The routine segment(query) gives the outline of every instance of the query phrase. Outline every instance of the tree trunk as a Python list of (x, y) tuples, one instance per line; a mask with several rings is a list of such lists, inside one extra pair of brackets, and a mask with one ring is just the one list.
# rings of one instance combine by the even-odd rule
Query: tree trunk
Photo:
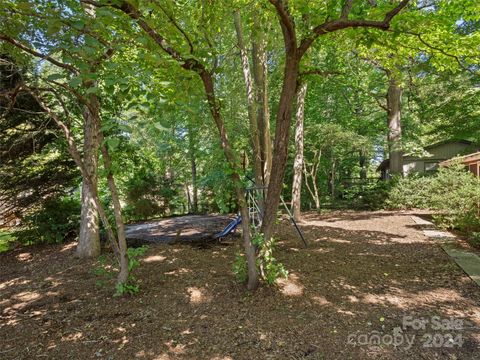
[[(321, 155), (322, 151), (319, 148), (315, 153), (312, 166), (310, 172), (307, 171), (307, 166), (304, 161), (303, 167), (304, 165), (305, 183), (307, 188), (311, 196), (315, 203), (315, 208), (319, 212), (321, 204), (320, 199), (320, 195), (318, 190), (317, 181), (318, 168), (321, 160)], [(313, 191), (308, 182), (308, 176), (310, 176), (312, 183)]]
[[(118, 218), (120, 208), (117, 194), (112, 174), (110, 173), (109, 187), (114, 203), (115, 219), (117, 223), (117, 233), (118, 237), (115, 236), (102, 203), (98, 194), (97, 187), (93, 185), (92, 178), (89, 173), (75, 143), (74, 138), (70, 130), (60, 119), (35, 93), (31, 93), (46, 112), (55, 122), (63, 132), (68, 145), (68, 149), (74, 161), (79, 168), (84, 183), (90, 192), (106, 231), (109, 240), (112, 246), (113, 251), (120, 265), (120, 272), (117, 281), (123, 283), (128, 277), (128, 260), (126, 250), (126, 246), (125, 235), (123, 227), (123, 221), (121, 221), (121, 214)], [(104, 157), (105, 165), (110, 170), (110, 159), (107, 152), (107, 157)], [(101, 143), (101, 134), (97, 131), (97, 140)]]
[[(194, 134), (191, 128), (188, 130), (189, 142), (189, 151), (191, 167), (192, 188), (191, 211), (194, 214), (198, 212), (198, 197), (197, 174), (197, 169), (195, 149), (195, 143)], [(187, 189), (188, 192), (188, 186)]]
[(390, 176), (395, 175), (403, 175), (403, 154), (401, 140), (402, 133), (401, 126), (401, 100), (403, 89), (398, 84), (396, 80), (392, 77), (389, 78), (389, 86), (387, 96), (388, 120), (388, 136), (389, 158), (389, 170)]
[(330, 179), (331, 193), (331, 197), (332, 205), (335, 199), (335, 185), (336, 169), (336, 165), (335, 160), (332, 159), (331, 172)]
[(255, 86), (257, 110), (257, 118), (259, 133), (263, 174), (263, 180), (264, 186), (268, 186), (269, 182), (272, 164), (272, 146), (270, 134), (270, 116), (268, 98), (268, 88), (267, 73), (268, 75), (266, 48), (266, 42), (261, 28), (257, 16), (253, 16), (254, 22), (254, 38), (252, 42), (252, 53), (253, 75)]
[[(265, 206), (265, 213), (261, 231), (267, 241), (271, 238), (283, 187), (283, 183), (288, 153), (288, 145), (293, 103), (295, 97), (297, 80), (299, 67), (299, 60), (294, 49), (287, 49), (283, 80), (283, 85), (276, 117), (276, 124), (272, 164), (272, 168)], [(289, 45), (294, 48), (294, 44)]]
[(241, 59), (246, 91), (248, 115), (250, 123), (250, 131), (253, 154), (255, 185), (259, 187), (263, 186), (263, 181), (262, 158), (260, 151), (260, 143), (257, 118), (257, 114), (253, 82), (250, 70), (249, 63), (242, 30), (240, 13), (238, 10), (234, 12), (234, 21), (237, 37), (237, 42)]
[[(81, 208), (81, 218), (78, 244), (76, 251), (76, 255), (81, 258), (96, 257), (100, 255), (99, 224), (98, 211), (89, 187), (82, 181)], [(98, 153), (99, 141), (98, 137), (99, 125), (99, 103), (97, 97), (93, 94), (88, 97), (89, 102), (88, 106), (84, 106), (83, 117), (84, 122), (83, 127), (84, 138), (83, 151), (83, 159), (86, 169), (90, 176), (93, 187), (97, 188)]]
[(243, 186), (238, 172), (239, 166), (236, 161), (228, 137), (223, 119), (220, 112), (220, 108), (215, 96), (213, 79), (211, 73), (204, 71), (199, 74), (202, 80), (210, 110), (218, 130), (221, 142), (221, 145), (228, 163), (232, 169), (232, 177), (234, 188), (242, 218), (242, 233), (244, 246), (248, 269), (248, 279), (247, 288), (254, 291), (258, 286), (258, 273), (256, 263), (255, 250), (251, 242), (249, 214)]
[(302, 176), (304, 157), (304, 115), (305, 101), (307, 90), (307, 82), (303, 83), (299, 84), (297, 92), (297, 106), (296, 117), (295, 140), (295, 145), (296, 151), (293, 168), (292, 201), (292, 215), (296, 221), (301, 221), (301, 198)]
[(122, 212), (117, 189), (112, 171), (111, 160), (108, 150), (103, 141), (103, 139), (100, 139), (102, 144), (101, 149), (105, 168), (107, 172), (107, 183), (111, 194), (115, 221), (117, 232), (117, 237), (119, 252), (119, 260), (120, 270), (117, 279), (117, 284), (124, 284), (128, 282), (129, 273), (127, 247), (124, 224), (122, 217)]

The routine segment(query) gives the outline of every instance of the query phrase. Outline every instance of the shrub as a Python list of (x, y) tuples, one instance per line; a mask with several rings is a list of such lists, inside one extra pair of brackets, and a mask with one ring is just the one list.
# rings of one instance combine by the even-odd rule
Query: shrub
[[(127, 250), (129, 275), (126, 283), (116, 283), (114, 296), (131, 295), (136, 295), (139, 293), (140, 289), (137, 279), (133, 275), (135, 269), (140, 266), (139, 258), (143, 256), (148, 249), (148, 246), (142, 246), (137, 248), (129, 247)], [(103, 255), (99, 257), (99, 265), (93, 270), (94, 274), (100, 278), (96, 283), (99, 286), (104, 286), (106, 280), (110, 280), (113, 279), (118, 270), (117, 268), (115, 259), (111, 256), (110, 257)]]
[(430, 200), (432, 188), (432, 181), (433, 177), (429, 176), (421, 176), (417, 174), (412, 174), (414, 175), (404, 178), (395, 178), (390, 181), (390, 186), (387, 192), (384, 205), (388, 208), (397, 209), (407, 209), (416, 208), (425, 209), (430, 207)]
[(372, 183), (366, 183), (361, 186), (354, 186), (347, 188), (343, 191), (343, 196), (353, 208), (376, 210), (384, 207), (385, 202), (389, 195), (391, 189), (394, 183), (393, 181), (388, 182), (379, 180), (378, 182)]
[(128, 220), (145, 220), (154, 217), (168, 215), (174, 211), (178, 201), (179, 193), (178, 186), (174, 184), (173, 180), (166, 177), (155, 174), (149, 171), (141, 171), (129, 180), (126, 185), (126, 205), (124, 213)]
[[(282, 263), (281, 263), (272, 255), (275, 247), (275, 241), (273, 238), (266, 242), (265, 242), (263, 234), (257, 233), (252, 238), (252, 244), (257, 247), (258, 251), (256, 264), (261, 278), (270, 285), (274, 284), (277, 279), (281, 277), (287, 278), (288, 272)], [(233, 271), (238, 281), (243, 283), (248, 280), (248, 271), (247, 262), (245, 256), (238, 252), (233, 265)]]
[(480, 231), (480, 179), (474, 176), (472, 173), (465, 171), (461, 165), (445, 168), (441, 168), (434, 176), (422, 177), (416, 176), (399, 179), (393, 186), (385, 203), (385, 207), (393, 209), (402, 209), (421, 208), (435, 210), (434, 220), (442, 227), (456, 229), (471, 233)]
[(73, 238), (78, 235), (81, 207), (79, 200), (75, 197), (61, 197), (57, 198), (50, 198), (46, 200), (40, 208), (29, 213), (22, 220), (20, 228), (13, 232), (13, 236), (22, 243), (27, 245), (41, 243), (59, 243)]

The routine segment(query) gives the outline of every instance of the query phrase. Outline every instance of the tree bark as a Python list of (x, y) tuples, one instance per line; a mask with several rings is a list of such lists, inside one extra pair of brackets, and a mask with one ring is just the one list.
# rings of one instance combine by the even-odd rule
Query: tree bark
[(387, 96), (388, 122), (388, 137), (389, 159), (389, 172), (390, 176), (397, 175), (403, 175), (403, 155), (401, 139), (402, 135), (401, 124), (401, 101), (403, 90), (392, 76), (389, 76), (389, 86)]
[[(80, 171), (84, 183), (90, 192), (95, 203), (100, 218), (106, 231), (109, 240), (112, 246), (113, 251), (120, 265), (120, 270), (117, 282), (125, 282), (128, 277), (128, 260), (126, 250), (126, 244), (122, 221), (120, 221), (121, 227), (116, 229), (118, 237), (115, 236), (104, 207), (100, 200), (97, 187), (93, 185), (92, 179), (79, 152), (72, 134), (70, 130), (52, 110), (34, 93), (30, 91), (41, 106), (60, 128), (64, 134), (68, 147), (69, 152)], [(114, 203), (116, 222), (122, 219), (118, 217), (119, 203), (117, 194), (115, 184), (110, 181), (109, 186), (110, 191), (115, 190), (111, 193), (112, 199), (116, 199)], [(110, 168), (110, 159), (107, 152), (107, 156), (104, 160), (107, 167)], [(97, 137), (100, 142), (101, 134), (97, 132)], [(113, 179), (111, 172), (109, 176)]]
[(117, 230), (117, 237), (119, 252), (119, 260), (120, 270), (117, 279), (117, 284), (124, 284), (128, 282), (129, 272), (127, 247), (124, 224), (122, 216), (122, 211), (116, 184), (113, 176), (110, 156), (107, 148), (103, 141), (103, 139), (100, 135), (100, 142), (102, 143), (101, 150), (105, 168), (107, 172), (107, 182), (112, 199), (115, 222)]
[[(78, 244), (76, 250), (76, 255), (81, 258), (96, 257), (100, 255), (99, 224), (98, 211), (92, 194), (84, 180), (82, 183), (81, 202), (81, 217)], [(88, 97), (89, 105), (84, 107), (83, 116), (83, 133), (84, 137), (83, 150), (83, 159), (85, 167), (90, 176), (91, 182), (93, 187), (97, 188), (98, 151), (99, 143), (98, 135), (99, 129), (99, 103), (98, 98), (92, 94)]]
[[(319, 211), (321, 206), (320, 199), (320, 195), (318, 190), (317, 181), (318, 168), (320, 163), (322, 150), (320, 148), (315, 152), (312, 166), (310, 172), (307, 170), (307, 166), (304, 161), (303, 167), (304, 165), (305, 183), (307, 188), (311, 196), (314, 201), (316, 210)], [(308, 176), (310, 176), (312, 183), (313, 191), (308, 182)]]
[(240, 53), (245, 84), (246, 89), (247, 107), (250, 126), (250, 131), (253, 154), (255, 185), (259, 187), (263, 186), (263, 181), (262, 158), (260, 149), (259, 128), (257, 120), (257, 113), (254, 88), (246, 49), (242, 30), (240, 13), (238, 10), (234, 12), (234, 21), (237, 37), (237, 42)]
[(254, 28), (253, 30), (254, 34), (252, 44), (252, 53), (253, 75), (256, 95), (257, 113), (257, 119), (259, 131), (260, 144), (262, 161), (263, 179), (264, 186), (268, 186), (269, 182), (272, 164), (272, 145), (270, 133), (270, 117), (268, 97), (268, 70), (266, 50), (266, 41), (259, 23), (258, 17), (254, 15)]
[(295, 97), (297, 80), (299, 67), (299, 60), (296, 55), (295, 46), (293, 50), (287, 50), (283, 79), (283, 85), (276, 117), (276, 124), (273, 155), (272, 162), (272, 168), (265, 206), (265, 213), (261, 231), (267, 241), (271, 238), (282, 191), (288, 152), (288, 144), (293, 103)]
[[(197, 169), (195, 149), (195, 143), (194, 134), (191, 128), (188, 130), (189, 142), (189, 152), (191, 167), (192, 192), (191, 207), (191, 212), (195, 214), (198, 212), (198, 197), (197, 174)], [(188, 186), (187, 189), (188, 192)]]
[(213, 79), (211, 73), (204, 71), (200, 73), (211, 113), (218, 130), (221, 142), (221, 145), (228, 163), (232, 169), (232, 178), (236, 195), (242, 218), (242, 230), (243, 242), (248, 269), (248, 279), (247, 288), (254, 291), (258, 286), (258, 272), (256, 264), (256, 258), (255, 249), (251, 242), (249, 214), (243, 186), (238, 172), (239, 166), (236, 161), (233, 151), (230, 144), (223, 119), (220, 112), (220, 108), (215, 96)]
[(295, 139), (295, 145), (296, 151), (293, 168), (292, 200), (292, 215), (296, 221), (301, 221), (301, 198), (302, 178), (302, 174), (304, 158), (304, 117), (305, 101), (307, 90), (307, 83), (304, 82), (299, 84), (297, 92), (297, 107), (296, 116)]

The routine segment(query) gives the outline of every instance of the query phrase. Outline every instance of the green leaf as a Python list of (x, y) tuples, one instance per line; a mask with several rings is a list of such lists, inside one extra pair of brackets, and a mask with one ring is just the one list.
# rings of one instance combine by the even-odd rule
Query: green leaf
[(79, 87), (82, 83), (82, 79), (79, 77), (75, 77), (73, 78), (69, 81), (69, 85), (74, 88), (75, 88)]
[(52, 74), (46, 77), (48, 78), (45, 78), (49, 81), (53, 81), (61, 79), (65, 78), (64, 77), (64, 75), (59, 73), (60, 74)]

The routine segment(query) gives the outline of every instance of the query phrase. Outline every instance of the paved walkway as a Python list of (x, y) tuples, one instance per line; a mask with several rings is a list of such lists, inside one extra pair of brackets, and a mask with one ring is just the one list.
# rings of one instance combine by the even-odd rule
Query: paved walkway
[(457, 244), (455, 235), (445, 231), (437, 230), (433, 223), (417, 216), (412, 216), (413, 221), (420, 226), (425, 227), (423, 231), (424, 235), (439, 242), (442, 248), (458, 265), (476, 284), (480, 286), (480, 257), (474, 253), (464, 250)]

